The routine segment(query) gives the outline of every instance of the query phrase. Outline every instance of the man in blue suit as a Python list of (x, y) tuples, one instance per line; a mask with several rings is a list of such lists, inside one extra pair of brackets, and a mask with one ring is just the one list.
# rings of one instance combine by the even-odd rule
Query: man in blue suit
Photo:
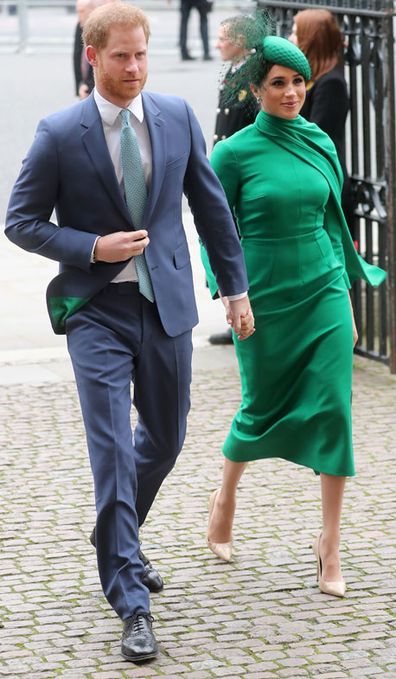
[[(139, 530), (166, 475), (171, 471), (183, 444), (190, 401), (192, 327), (198, 322), (188, 247), (182, 222), (181, 205), (183, 192), (187, 196), (200, 238), (204, 242), (222, 294), (229, 299), (227, 318), (242, 341), (252, 334), (254, 322), (246, 292), (248, 286), (242, 252), (222, 188), (207, 162), (202, 133), (190, 107), (180, 98), (142, 92), (147, 76), (148, 20), (142, 11), (130, 5), (117, 2), (100, 7), (91, 14), (84, 27), (86, 53), (95, 75), (95, 89), (88, 99), (42, 120), (11, 196), (6, 225), (7, 236), (20, 247), (60, 262), (60, 271), (47, 290), (47, 305), (55, 333), (66, 333), (78, 389), (94, 481), (97, 516), (95, 537), (99, 572), (105, 597), (124, 622), (121, 651), (128, 660), (139, 661), (154, 657), (158, 651), (151, 624), (147, 570), (139, 548)], [(138, 158), (132, 165), (142, 167), (147, 195), (140, 224), (133, 223), (132, 212), (140, 196), (131, 197), (129, 168), (121, 140), (124, 126), (138, 143)], [(132, 381), (137, 420), (133, 433), (130, 425)], [(49, 220), (55, 207), (57, 223)], [(145, 267), (143, 284), (141, 266)]]

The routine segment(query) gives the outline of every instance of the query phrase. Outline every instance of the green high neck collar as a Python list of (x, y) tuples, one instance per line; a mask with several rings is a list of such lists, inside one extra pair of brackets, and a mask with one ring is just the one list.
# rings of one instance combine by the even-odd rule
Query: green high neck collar
[(266, 132), (270, 131), (271, 127), (280, 130), (287, 130), (300, 129), (307, 121), (299, 115), (292, 119), (287, 119), (279, 117), (261, 110), (260, 111), (256, 118), (255, 124), (260, 131)]

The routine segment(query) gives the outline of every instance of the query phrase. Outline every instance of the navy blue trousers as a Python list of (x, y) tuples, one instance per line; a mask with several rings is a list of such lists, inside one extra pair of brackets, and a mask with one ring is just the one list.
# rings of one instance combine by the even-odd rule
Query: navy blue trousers
[[(143, 567), (138, 557), (139, 531), (163, 481), (173, 467), (184, 442), (190, 398), (192, 345), (191, 331), (173, 338), (166, 335), (160, 321), (156, 305), (142, 297), (135, 283), (110, 284), (81, 309), (68, 319), (66, 329), (68, 346), (76, 379), (94, 482), (97, 517), (96, 534), (98, 569), (104, 593), (111, 606), (123, 620), (137, 612), (150, 611), (148, 590), (141, 582)], [(136, 409), (136, 421), (131, 425), (131, 383), (133, 383), (133, 402)]]

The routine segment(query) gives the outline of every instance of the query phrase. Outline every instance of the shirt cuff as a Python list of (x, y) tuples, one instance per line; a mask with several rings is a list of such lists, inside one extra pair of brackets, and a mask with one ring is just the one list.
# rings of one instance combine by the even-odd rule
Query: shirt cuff
[(230, 301), (236, 301), (244, 298), (247, 297), (247, 291), (245, 291), (245, 292), (234, 295), (228, 295), (227, 298)]
[(90, 258), (90, 262), (91, 264), (95, 264), (96, 263), (95, 254), (95, 249), (98, 239), (99, 241), (100, 236), (98, 236), (95, 240), (93, 245)]

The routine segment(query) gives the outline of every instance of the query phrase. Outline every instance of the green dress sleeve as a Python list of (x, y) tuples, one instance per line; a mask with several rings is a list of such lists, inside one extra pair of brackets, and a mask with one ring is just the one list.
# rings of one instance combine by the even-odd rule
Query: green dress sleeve
[[(230, 209), (234, 216), (234, 209), (238, 193), (239, 180), (238, 163), (234, 153), (226, 140), (216, 143), (210, 158), (210, 162), (224, 189)], [(200, 240), (200, 249), (201, 259), (205, 270), (208, 285), (212, 298), (218, 297), (218, 286), (214, 275), (210, 266), (206, 249), (204, 243)]]

